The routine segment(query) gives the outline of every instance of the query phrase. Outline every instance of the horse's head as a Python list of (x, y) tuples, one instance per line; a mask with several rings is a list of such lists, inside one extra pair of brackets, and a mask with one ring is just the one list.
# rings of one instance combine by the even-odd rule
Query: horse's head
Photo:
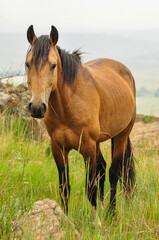
[(29, 110), (33, 118), (43, 118), (47, 109), (48, 105), (49, 97), (52, 91), (56, 90), (57, 82), (57, 63), (56, 44), (58, 40), (58, 33), (57, 29), (53, 26), (51, 28), (50, 37), (45, 35), (46, 36), (41, 36), (37, 38), (34, 32), (32, 24), (27, 31), (27, 38), (31, 46), (31, 47), (27, 55), (26, 60), (27, 76), (28, 86), (31, 92), (32, 96), (31, 100), (28, 106)]

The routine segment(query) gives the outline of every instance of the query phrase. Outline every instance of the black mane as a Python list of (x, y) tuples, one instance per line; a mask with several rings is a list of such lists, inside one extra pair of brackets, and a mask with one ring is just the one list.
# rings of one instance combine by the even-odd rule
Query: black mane
[(59, 47), (58, 45), (57, 48), (61, 61), (62, 67), (62, 73), (64, 81), (64, 82), (68, 83), (72, 83), (75, 79), (77, 75), (79, 67), (81, 66), (81, 55), (82, 53), (78, 50), (75, 51), (70, 54), (71, 53), (67, 52)]
[[(62, 49), (58, 46), (56, 46), (61, 60), (62, 68), (63, 81), (66, 83), (71, 84), (76, 78), (78, 71), (78, 70), (81, 65), (81, 52), (78, 50), (75, 51), (70, 54), (70, 53)], [(34, 41), (33, 53), (33, 57), (32, 59), (35, 63), (35, 65), (37, 69), (42, 67), (48, 60), (48, 56), (51, 45), (48, 35), (43, 35), (36, 39), (35, 43)]]

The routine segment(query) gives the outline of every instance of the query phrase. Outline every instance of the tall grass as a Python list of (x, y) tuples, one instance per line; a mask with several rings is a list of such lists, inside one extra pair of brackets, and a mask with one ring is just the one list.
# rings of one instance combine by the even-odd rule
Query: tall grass
[[(103, 226), (100, 230), (96, 227), (95, 231), (91, 225), (91, 206), (86, 197), (84, 188), (85, 184), (85, 171), (82, 157), (77, 152), (73, 151), (69, 154), (70, 168), (71, 195), (69, 203), (69, 217), (74, 223), (81, 236), (81, 239), (155, 239), (159, 238), (159, 209), (158, 205), (159, 195), (159, 150), (155, 149), (145, 148), (135, 152), (136, 160), (137, 190), (133, 198), (125, 200), (122, 189), (118, 185), (117, 200), (117, 211), (116, 218), (111, 222), (109, 218), (105, 219), (105, 213), (109, 202), (110, 190), (108, 172), (110, 165), (110, 150), (106, 144), (102, 144), (103, 155), (107, 160), (107, 169), (105, 186), (104, 213), (100, 207), (100, 202), (98, 205), (98, 212)], [(26, 211), (30, 210), (34, 202), (46, 198), (50, 198), (56, 200), (60, 205), (60, 200), (58, 186), (58, 172), (51, 153), (50, 143), (47, 141), (42, 142), (37, 136), (33, 135), (32, 131), (26, 122), (20, 118), (16, 118), (12, 116), (7, 116), (0, 119), (0, 211), (0, 239), (10, 239), (11, 234), (14, 221)]]

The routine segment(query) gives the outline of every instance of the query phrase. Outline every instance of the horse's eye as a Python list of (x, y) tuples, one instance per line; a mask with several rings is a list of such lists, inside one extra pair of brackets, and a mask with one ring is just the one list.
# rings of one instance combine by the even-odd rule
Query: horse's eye
[(28, 70), (29, 68), (29, 63), (27, 62), (26, 61), (25, 65)]
[(51, 69), (50, 67), (51, 70), (55, 69), (55, 68), (57, 65), (58, 64), (55, 64), (51, 65)]

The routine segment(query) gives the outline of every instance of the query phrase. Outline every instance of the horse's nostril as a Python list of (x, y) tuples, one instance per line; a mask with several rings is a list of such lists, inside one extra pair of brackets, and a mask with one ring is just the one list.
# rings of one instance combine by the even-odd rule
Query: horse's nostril
[(32, 104), (32, 102), (31, 101), (28, 105), (28, 109), (30, 113), (31, 112)]
[(45, 113), (46, 112), (46, 108), (47, 108), (45, 103), (42, 103), (42, 112)]
[(45, 103), (35, 104), (34, 102), (30, 102), (28, 105), (28, 109), (31, 114), (32, 117), (37, 118), (43, 118), (45, 114), (47, 109), (47, 105)]

